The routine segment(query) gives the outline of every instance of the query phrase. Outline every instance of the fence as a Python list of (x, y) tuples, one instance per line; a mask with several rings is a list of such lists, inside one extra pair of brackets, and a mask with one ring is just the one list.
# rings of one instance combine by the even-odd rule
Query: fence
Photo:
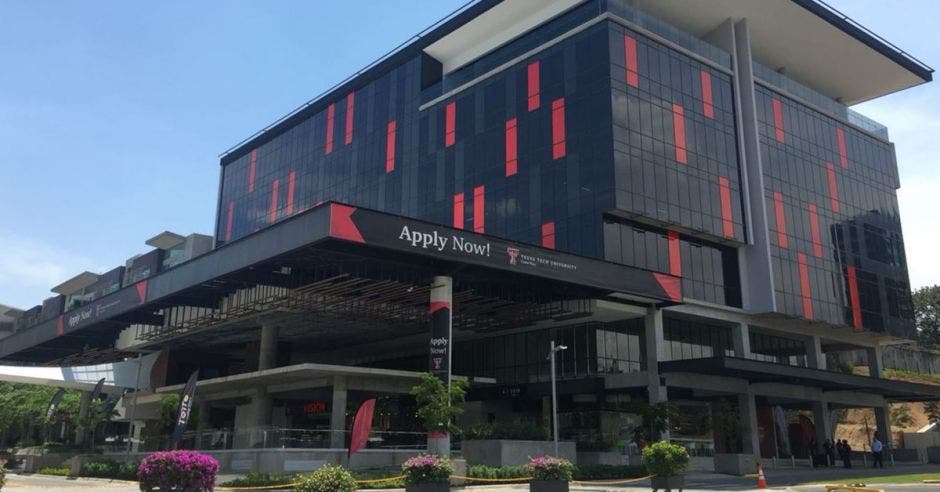
[[(884, 368), (898, 370), (914, 372), (922, 374), (940, 374), (940, 354), (929, 351), (916, 349), (905, 346), (891, 346), (883, 348), (882, 363)], [(867, 353), (862, 350), (855, 351), (840, 353), (840, 359), (849, 361), (853, 365), (867, 365)]]

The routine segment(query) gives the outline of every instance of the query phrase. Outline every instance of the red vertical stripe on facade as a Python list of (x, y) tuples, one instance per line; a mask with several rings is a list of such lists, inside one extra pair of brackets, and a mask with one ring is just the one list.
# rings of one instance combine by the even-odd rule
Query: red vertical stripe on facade
[(249, 193), (253, 192), (254, 188), (255, 178), (256, 174), (257, 154), (257, 149), (253, 149), (250, 154), (250, 159), (248, 173), (248, 191)]
[(325, 148), (325, 154), (330, 154), (333, 149), (334, 130), (335, 108), (335, 104), (330, 104), (327, 109), (327, 121), (326, 125)]
[(704, 69), (700, 72), (703, 106), (703, 113), (708, 118), (714, 118), (714, 111), (712, 89), (712, 81), (710, 73)]
[(276, 221), (277, 217), (278, 195), (279, 191), (279, 180), (275, 179), (272, 183), (271, 195), (270, 200), (268, 218), (269, 223), (272, 223)]
[(826, 164), (827, 171), (828, 185), (830, 197), (830, 203), (832, 211), (836, 213), (840, 213), (840, 205), (838, 189), (834, 165), (828, 162)]
[(775, 135), (777, 142), (783, 143), (785, 140), (784, 125), (782, 111), (782, 105), (780, 100), (774, 97), (772, 100)]
[(837, 127), (836, 130), (838, 149), (840, 160), (840, 164), (842, 168), (848, 168), (848, 161), (846, 144), (844, 130)]
[(385, 167), (386, 173), (390, 173), (394, 171), (395, 167), (396, 136), (397, 132), (397, 124), (395, 120), (387, 122), (386, 151), (386, 165)]
[(474, 188), (473, 193), (473, 230), (477, 233), (485, 233), (485, 190), (483, 185)]
[(455, 193), (453, 200), (453, 227), (459, 229), (464, 229), (464, 218), (465, 214), (464, 209), (464, 193)]
[(555, 249), (556, 245), (555, 240), (555, 222), (550, 221), (542, 224), (541, 230), (542, 234), (542, 246), (551, 249)]
[(563, 97), (552, 101), (552, 155), (553, 159), (558, 159), (566, 156), (566, 140), (565, 117), (565, 101)]
[(684, 111), (681, 105), (677, 104), (672, 104), (675, 151), (675, 158), (677, 162), (685, 164), (687, 163), (687, 159), (686, 136), (684, 118)]
[(675, 276), (681, 276), (682, 274), (681, 258), (680, 241), (678, 232), (672, 231), (668, 231), (667, 235), (668, 241), (669, 273)]
[(527, 108), (529, 112), (539, 108), (540, 104), (540, 61), (532, 61), (527, 67)]
[(347, 95), (346, 102), (346, 111), (345, 134), (345, 139), (344, 141), (347, 145), (351, 143), (353, 138), (354, 116), (355, 96), (355, 92), (351, 92)]
[(445, 147), (451, 147), (455, 142), (456, 107), (456, 102), (449, 102), (445, 108)]
[(862, 327), (862, 317), (859, 292), (858, 290), (857, 275), (856, 268), (853, 266), (847, 266), (847, 270), (849, 287), (850, 302), (853, 316), (853, 325), (856, 330), (860, 330)]
[(811, 234), (813, 246), (813, 255), (820, 258), (823, 256), (823, 250), (821, 240), (818, 212), (816, 205), (811, 202), (808, 206), (811, 230)]
[(786, 219), (782, 193), (780, 192), (774, 192), (773, 197), (776, 222), (777, 236), (777, 245), (783, 248), (788, 248), (788, 239)]
[(227, 213), (225, 235), (225, 241), (230, 241), (232, 236), (232, 232), (234, 215), (234, 201), (229, 201), (227, 208)]
[(801, 295), (803, 303), (803, 308), (804, 318), (809, 319), (813, 319), (813, 309), (811, 291), (811, 287), (807, 257), (804, 253), (799, 252), (797, 256), (798, 260), (799, 273), (800, 279)]
[(629, 86), (638, 87), (638, 68), (637, 47), (635, 38), (625, 35), (624, 38), (625, 62), (626, 74), (626, 82)]
[(285, 211), (285, 215), (292, 215), (294, 208), (295, 186), (296, 175), (296, 171), (292, 170), (288, 176), (287, 197), (287, 201)]
[(517, 118), (512, 118), (507, 120), (505, 126), (505, 177), (514, 176), (517, 172)]
[(733, 214), (730, 184), (729, 180), (725, 177), (719, 177), (719, 185), (721, 208), (723, 231), (723, 235), (728, 238), (734, 238), (734, 231)]

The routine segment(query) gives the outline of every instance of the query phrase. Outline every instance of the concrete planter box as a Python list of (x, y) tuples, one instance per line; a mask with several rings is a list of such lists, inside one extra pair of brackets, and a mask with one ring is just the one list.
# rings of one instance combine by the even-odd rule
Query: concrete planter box
[(662, 490), (670, 492), (674, 490), (681, 492), (684, 486), (684, 476), (680, 475), (675, 475), (671, 476), (667, 476), (663, 477), (657, 476), (651, 478), (651, 484), (653, 491)]
[(448, 492), (451, 490), (449, 484), (416, 484), (414, 485), (406, 485), (405, 492)]
[(720, 453), (714, 455), (714, 472), (719, 473), (741, 476), (746, 474), (755, 472), (756, 468), (756, 463), (753, 454), (724, 454)]
[(611, 452), (585, 452), (579, 451), (577, 454), (577, 461), (579, 464), (598, 465), (622, 465), (627, 464), (627, 456), (619, 452), (609, 451)]
[[(494, 440), (470, 440), (462, 442), (461, 448), (463, 457), (469, 465), (510, 466), (516, 466), (528, 464), (529, 458), (544, 455), (555, 455), (553, 441)], [(576, 446), (574, 442), (559, 442), (559, 457), (567, 459), (573, 463), (577, 463)]]
[(565, 480), (534, 480), (530, 482), (530, 492), (569, 492), (569, 482)]

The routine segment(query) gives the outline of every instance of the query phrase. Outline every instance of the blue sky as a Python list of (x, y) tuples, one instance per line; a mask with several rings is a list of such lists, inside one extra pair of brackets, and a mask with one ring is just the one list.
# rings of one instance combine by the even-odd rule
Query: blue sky
[[(104, 271), (145, 250), (144, 240), (163, 230), (212, 233), (219, 173), (218, 154), (326, 89), (462, 4), (465, 0), (367, 0), (363, 2), (291, 1), (36, 2), (29, 0), (5, 0), (0, 3), (0, 161), (0, 303), (26, 308), (49, 296), (49, 288), (83, 270)], [(856, 107), (863, 113), (888, 125), (897, 148), (902, 177), (901, 208), (913, 286), (940, 283), (940, 262), (933, 258), (932, 246), (940, 243), (934, 196), (940, 184), (933, 160), (940, 152), (940, 87), (935, 82)], [(940, 1), (829, 0), (832, 5), (932, 66), (940, 66), (940, 37), (935, 33)]]

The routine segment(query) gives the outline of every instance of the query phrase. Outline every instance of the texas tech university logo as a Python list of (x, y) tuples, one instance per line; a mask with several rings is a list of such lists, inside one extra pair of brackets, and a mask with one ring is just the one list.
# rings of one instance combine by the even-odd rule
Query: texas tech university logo
[(519, 254), (520, 250), (517, 248), (511, 247), (507, 247), (507, 252), (509, 256), (509, 265), (517, 265), (517, 258)]

